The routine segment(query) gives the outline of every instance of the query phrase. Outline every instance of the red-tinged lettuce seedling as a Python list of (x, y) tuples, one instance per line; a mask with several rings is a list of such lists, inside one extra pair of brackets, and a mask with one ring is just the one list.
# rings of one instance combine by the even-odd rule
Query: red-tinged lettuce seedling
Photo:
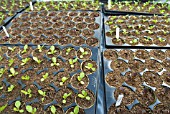
[(90, 100), (91, 99), (89, 95), (88, 97), (88, 93), (84, 90), (80, 91), (82, 92), (82, 94), (78, 94), (78, 98), (79, 97), (83, 99)]
[(46, 94), (46, 92), (41, 91), (43, 90), (38, 90), (38, 93), (42, 96), (44, 97), (40, 100), (43, 102), (45, 98)]
[(83, 56), (88, 54), (88, 51), (85, 51), (84, 48), (80, 47), (80, 51), (81, 53), (80, 58), (83, 58)]
[(76, 106), (75, 105), (74, 110), (73, 112), (70, 112), (70, 114), (78, 114), (79, 112), (79, 108), (80, 107)]
[(67, 101), (65, 100), (70, 96), (71, 96), (72, 93), (71, 92), (69, 93), (64, 93), (62, 102), (64, 105)]
[(71, 66), (71, 68), (74, 68), (74, 64), (78, 61), (78, 58), (74, 58), (76, 59), (69, 59), (69, 63)]
[(41, 82), (45, 81), (48, 77), (50, 75), (47, 73), (43, 75), (41, 79)]
[(6, 105), (0, 106), (0, 113), (5, 110), (5, 109), (8, 105), (9, 104), (4, 104)]
[(17, 73), (14, 68), (10, 68), (10, 73), (12, 73), (8, 76), (11, 77), (18, 75), (18, 71)]
[(63, 86), (64, 84), (68, 79), (67, 77), (62, 77), (62, 82), (60, 82), (60, 86)]
[(26, 90), (28, 91), (22, 90), (21, 89), (21, 93), (25, 94), (26, 96), (27, 94), (30, 99), (32, 96), (31, 91), (32, 93), (31, 89)]
[(79, 82), (83, 85), (85, 83), (81, 80), (85, 77), (85, 73), (81, 72), (79, 76), (77, 78)]
[(31, 114), (36, 114), (37, 109), (32, 107), (31, 105), (27, 105), (26, 108), (27, 112), (29, 112)]
[(24, 76), (22, 76), (21, 79), (24, 80), (28, 80), (26, 81), (30, 80), (30, 76), (26, 75)]
[(8, 92), (11, 92), (14, 88), (15, 86), (11, 84), (8, 88)]
[(28, 48), (28, 45), (26, 45), (25, 44), (24, 49), (21, 53), (22, 54), (26, 53)]
[(7, 70), (5, 68), (1, 68), (0, 71), (0, 79), (5, 72)]
[(14, 62), (14, 59), (13, 58), (9, 59), (9, 61), (8, 66), (11, 67)]
[(50, 49), (51, 50), (47, 53), (50, 54), (54, 54), (58, 51), (55, 50), (55, 46), (51, 46)]
[(37, 58), (38, 57), (33, 57), (33, 60), (39, 64), (43, 61)]
[(85, 65), (85, 68), (90, 69), (93, 71), (96, 71), (96, 68), (94, 68), (92, 63), (88, 63), (86, 67)]
[(52, 62), (54, 63), (51, 63), (51, 66), (59, 66), (61, 64), (57, 63), (57, 58), (56, 57), (52, 57)]
[(16, 112), (23, 113), (25, 111), (22, 109), (20, 109), (21, 105), (21, 102), (20, 101), (16, 101), (15, 103), (15, 107), (12, 109)]
[(22, 61), (21, 66), (25, 65), (30, 59), (31, 58), (24, 58), (26, 59), (22, 59)]

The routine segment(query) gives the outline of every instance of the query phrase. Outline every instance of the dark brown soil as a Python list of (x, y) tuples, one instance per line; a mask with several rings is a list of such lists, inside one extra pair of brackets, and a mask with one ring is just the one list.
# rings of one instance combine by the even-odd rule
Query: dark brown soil
[(115, 104), (113, 104), (109, 109), (108, 114), (131, 114), (129, 110), (124, 106), (115, 107)]
[(83, 37), (77, 36), (79, 37), (74, 37), (71, 41), (72, 44), (76, 46), (82, 46), (80, 45), (85, 44), (85, 41)]
[(164, 52), (158, 49), (159, 50), (151, 50), (150, 55), (150, 56), (155, 58), (156, 59), (162, 60), (166, 58), (164, 57), (166, 57)]
[(75, 22), (82, 22), (83, 21), (83, 17), (78, 16), (73, 19)]
[(98, 39), (94, 38), (89, 38), (86, 40), (86, 44), (89, 46), (90, 46), (94, 47), (98, 45), (99, 43)]
[[(59, 88), (63, 88), (67, 86), (70, 82), (70, 74), (69, 76), (68, 72), (64, 71), (66, 72), (60, 72), (56, 75), (54, 80), (52, 82)], [(60, 82), (62, 82), (62, 78), (64, 77), (69, 78), (62, 84), (64, 85), (60, 85)]]
[(63, 22), (61, 21), (57, 21), (53, 24), (53, 28), (61, 28), (63, 26)]
[(124, 59), (128, 60), (132, 60), (134, 57), (133, 51), (129, 50), (122, 50), (118, 53), (120, 54), (118, 55)]
[(109, 72), (106, 77), (105, 80), (110, 86), (116, 87), (120, 87), (125, 80), (125, 77), (120, 74), (120, 72), (116, 71), (114, 72)]
[(89, 79), (88, 76), (84, 75), (86, 76), (81, 80), (82, 82), (83, 80), (84, 84), (80, 84), (82, 83), (78, 80), (78, 76), (80, 76), (80, 73), (73, 75), (70, 82), (71, 82), (72, 87), (74, 87), (76, 89), (83, 89), (87, 87), (89, 83)]
[[(76, 52), (74, 48), (72, 47), (66, 47), (68, 48), (64, 48), (62, 51), (62, 55), (61, 53), (62, 57), (63, 57), (67, 59), (72, 58), (75, 56), (76, 56)], [(69, 52), (66, 51), (70, 48), (72, 50)], [(67, 55), (67, 53), (68, 53), (68, 54)]]
[(116, 50), (113, 50), (109, 49), (111, 50), (108, 49), (104, 51), (104, 57), (109, 60), (114, 60), (118, 58), (118, 54)]
[(130, 111), (131, 113), (136, 114), (150, 114), (151, 112), (151, 111), (148, 107), (141, 104), (138, 104), (134, 106)]
[(66, 22), (64, 25), (65, 28), (73, 28), (75, 25), (76, 24), (72, 21), (68, 21), (70, 22)]
[(44, 39), (46, 40), (42, 42), (43, 44), (43, 42), (47, 44), (48, 45), (53, 45), (57, 43), (58, 42), (58, 38), (55, 36), (56, 37), (52, 36), (48, 36), (50, 37)]
[(59, 38), (58, 43), (61, 45), (66, 45), (71, 43), (71, 37), (67, 36), (62, 36), (64, 37)]
[(69, 16), (77, 16), (79, 14), (76, 12), (71, 12), (70, 11)]
[(84, 22), (80, 22), (82, 23), (77, 23), (76, 26), (76, 28), (81, 29), (79, 30), (86, 28), (87, 24)]
[[(86, 89), (85, 92), (86, 90), (87, 94), (90, 98), (90, 100), (86, 100), (85, 98), (81, 98), (77, 96), (76, 97), (75, 101), (77, 105), (81, 107), (82, 109), (86, 109), (92, 107), (94, 105), (95, 101), (95, 97), (93, 93), (89, 90)], [(78, 93), (81, 94), (81, 91)]]
[(163, 70), (163, 65), (162, 67), (161, 63), (156, 60), (152, 59), (148, 60), (144, 63), (146, 63), (146, 67), (150, 70), (155, 70), (153, 71), (159, 72)]
[[(68, 88), (64, 88), (66, 89), (62, 89), (57, 92), (55, 98), (60, 106), (64, 107), (68, 106), (74, 102), (75, 102), (75, 94), (72, 89)], [(62, 104), (63, 98), (64, 93), (68, 93), (67, 94), (71, 93), (72, 94), (68, 97), (67, 97), (65, 105), (63, 102)]]
[(76, 28), (71, 28), (73, 29), (69, 30), (69, 35), (74, 36), (79, 36), (81, 34), (81, 30), (79, 30)]
[(145, 65), (142, 61), (135, 59), (128, 62), (128, 64), (129, 68), (134, 72), (141, 72), (145, 70)]
[[(74, 112), (74, 107), (72, 107), (68, 109), (65, 114), (71, 114), (69, 113)], [(79, 109), (79, 114), (85, 114), (84, 110), (80, 108)]]
[(118, 59), (117, 60), (113, 60), (110, 65), (110, 67), (114, 70), (119, 70), (120, 72), (124, 72), (128, 69), (128, 65), (127, 64), (124, 60)]
[(88, 53), (86, 54), (82, 55), (84, 54), (80, 51), (80, 48), (77, 52), (77, 57), (80, 59), (85, 59), (85, 60), (90, 58), (92, 54), (91, 50), (88, 48), (83, 48), (85, 53), (86, 52)]
[[(82, 71), (86, 74), (90, 74), (94, 73), (97, 69), (98, 67), (95, 61), (89, 60), (84, 61), (81, 65), (81, 67)], [(88, 63), (89, 63), (93, 64), (93, 68), (95, 68), (95, 71), (94, 71), (91, 69), (86, 68), (87, 65), (88, 67)]]
[(93, 24), (89, 24), (88, 27), (89, 29), (94, 30), (98, 29), (100, 26), (98, 23), (91, 23)]
[(85, 29), (82, 31), (82, 35), (87, 38), (90, 37), (92, 37), (94, 35), (94, 31), (93, 30)]
[(95, 22), (95, 18), (90, 17), (86, 17), (85, 20), (85, 22), (89, 23), (94, 22)]
[(90, 17), (97, 17), (101, 15), (97, 12), (92, 12), (90, 15)]
[(169, 84), (170, 86), (170, 72), (168, 71), (164, 71), (162, 75), (160, 77), (162, 80), (163, 81), (167, 84)]
[(165, 59), (165, 61), (164, 59), (162, 64), (167, 71), (169, 71), (170, 69), (170, 60), (169, 59)]
[(149, 58), (149, 52), (145, 50), (138, 50), (135, 52), (135, 56), (139, 58), (140, 59), (144, 59), (144, 60)]
[(72, 65), (74, 65), (74, 67), (71, 67), (71, 64), (70, 64), (68, 59), (65, 63), (65, 68), (68, 72), (72, 73), (70, 72), (74, 72), (78, 70), (79, 68), (80, 70), (80, 62), (78, 61)]

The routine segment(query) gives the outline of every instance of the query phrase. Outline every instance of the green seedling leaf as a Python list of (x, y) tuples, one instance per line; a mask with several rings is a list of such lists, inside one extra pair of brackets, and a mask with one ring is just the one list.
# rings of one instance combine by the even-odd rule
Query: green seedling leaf
[(86, 96), (86, 100), (90, 100), (90, 97), (88, 96)]
[(2, 55), (1, 57), (0, 55), (0, 61), (4, 60), (3, 59)]
[(15, 86), (11, 84), (8, 88), (8, 92), (11, 92), (14, 88)]
[(56, 57), (52, 57), (52, 62), (54, 63), (58, 62), (57, 61)]
[(30, 88), (26, 91), (25, 90), (21, 90), (21, 94), (22, 93), (26, 95), (29, 95), (29, 98), (33, 97), (32, 96), (31, 92), (32, 92)]
[(87, 96), (87, 92), (84, 90), (82, 90), (82, 94), (85, 96)]
[(43, 75), (43, 78), (41, 78), (41, 81), (43, 81), (47, 79), (49, 74), (47, 73)]
[(68, 48), (66, 51), (66, 55), (67, 55), (71, 52), (72, 48)]
[(56, 110), (55, 106), (52, 105), (50, 109), (52, 113), (53, 114), (55, 114), (57, 110)]
[(24, 76), (22, 76), (21, 79), (24, 80), (30, 80), (30, 76), (26, 75)]
[(4, 74), (6, 70), (2, 68), (0, 70), (0, 78), (1, 78), (3, 74)]
[(3, 86), (0, 86), (0, 90), (4, 89), (3, 88)]
[(46, 92), (41, 91), (43, 90), (38, 90), (38, 93), (44, 97), (46, 96)]
[(42, 52), (42, 50), (44, 46), (41, 46), (39, 44), (37, 48), (39, 52)]
[(73, 63), (76, 63), (78, 59), (79, 58), (75, 58), (74, 60), (73, 58)]
[(77, 105), (74, 109), (74, 114), (78, 114), (79, 112), (79, 107)]
[(10, 59), (9, 62), (8, 66), (10, 67), (10, 65), (11, 67), (14, 62), (14, 59)]
[(30, 114), (31, 112), (32, 114), (33, 110), (32, 106), (28, 105), (27, 104), (26, 109)]
[(21, 52), (22, 54), (27, 52), (28, 46), (29, 45), (25, 45), (24, 48), (25, 49)]
[(20, 101), (16, 101), (15, 103), (15, 107), (19, 109), (21, 105), (21, 102)]
[(22, 66), (26, 64), (30, 59), (31, 58), (24, 58), (26, 59), (22, 59), (22, 63), (21, 64)]
[(13, 47), (8, 47), (9, 50), (13, 52), (15, 52), (13, 51), (17, 48), (15, 47), (11, 48)]
[(84, 48), (80, 47), (80, 52), (84, 53), (82, 52), (84, 52)]
[(35, 60), (39, 65), (42, 61), (37, 58), (38, 57), (33, 57), (34, 62)]
[(18, 74), (19, 73), (14, 71), (16, 70), (14, 68), (10, 68), (10, 73), (12, 73), (8, 76), (10, 77), (14, 76)]
[(9, 104), (6, 104), (0, 107), (0, 112), (4, 111), (5, 109), (8, 105)]
[(81, 94), (78, 94), (78, 97), (83, 98), (84, 98), (86, 97)]

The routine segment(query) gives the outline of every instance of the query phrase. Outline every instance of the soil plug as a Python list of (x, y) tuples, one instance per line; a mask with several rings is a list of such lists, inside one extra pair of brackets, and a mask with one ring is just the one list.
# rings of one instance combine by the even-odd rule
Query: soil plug
[(156, 90), (156, 87), (153, 87), (147, 84), (146, 85), (146, 81), (145, 83), (144, 81), (142, 85), (151, 89), (154, 91)]

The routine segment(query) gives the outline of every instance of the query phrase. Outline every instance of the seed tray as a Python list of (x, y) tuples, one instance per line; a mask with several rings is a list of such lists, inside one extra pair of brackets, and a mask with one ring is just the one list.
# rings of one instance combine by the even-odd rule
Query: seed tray
[[(106, 46), (128, 46), (147, 47), (169, 47), (169, 42), (168, 35), (170, 34), (169, 31), (169, 25), (168, 27), (169, 22), (167, 20), (167, 23), (162, 23), (164, 22), (169, 18), (165, 16), (146, 16), (126, 15), (122, 16), (121, 14), (117, 15), (118, 14), (110, 16), (105, 15), (104, 18), (104, 22), (105, 22), (104, 26), (105, 30), (105, 38)], [(120, 35), (119, 39), (116, 39), (116, 28), (119, 27), (120, 29)], [(112, 27), (112, 30), (109, 28)], [(154, 18), (153, 19), (153, 20), (150, 19)], [(112, 17), (112, 21), (111, 19)]]
[[(73, 12), (69, 11), (59, 12), (61, 11), (55, 12), (47, 12), (41, 11), (41, 13), (39, 12), (26, 12), (22, 14), (20, 12), (11, 23), (6, 26), (7, 30), (10, 35), (10, 37), (8, 40), (5, 36), (4, 38), (5, 34), (2, 30), (0, 37), (1, 35), (2, 40), (1, 44), (10, 44), (8, 43), (17, 44), (38, 44), (57, 45), (59, 42), (59, 45), (65, 45), (73, 43), (73, 44), (78, 45), (76, 44), (81, 45), (80, 43), (84, 44), (86, 39), (86, 43), (93, 46), (97, 46), (98, 43), (99, 45), (99, 40), (101, 36), (101, 29), (100, 24), (101, 20), (100, 13), (89, 11), (88, 14), (92, 14), (91, 17), (94, 13), (94, 18), (93, 17), (90, 18), (94, 19), (94, 23), (89, 22), (85, 23), (86, 22), (80, 22), (83, 20), (82, 16), (77, 16), (77, 18), (75, 16), (69, 17), (71, 16), (61, 16), (55, 17), (55, 15), (60, 14), (66, 14), (64, 13), (70, 14), (68, 13), (86, 14), (87, 16), (83, 16), (89, 19), (90, 19), (88, 15), (87, 14), (87, 12), (75, 11)], [(49, 16), (45, 18), (42, 18), (45, 16), (39, 17), (43, 13), (45, 13), (54, 16)], [(71, 18), (76, 19), (80, 19), (81, 21), (77, 20), (79, 22), (75, 23), (72, 20), (68, 20)], [(98, 27), (93, 30), (88, 29), (88, 26), (93, 27)], [(63, 24), (62, 26), (62, 20), (65, 19), (66, 21), (65, 27)], [(74, 38), (73, 37), (79, 41), (77, 42), (72, 42), (70, 41)], [(83, 28), (76, 27), (76, 23), (78, 27), (79, 24), (83, 25), (79, 27), (81, 27), (86, 26)], [(36, 22), (39, 18), (40, 19), (42, 23)], [(69, 26), (70, 22), (74, 26), (70, 25), (73, 27), (69, 27)], [(26, 21), (29, 17), (29, 23)], [(95, 17), (96, 13), (98, 17)], [(46, 27), (45, 29), (44, 27), (44, 23)], [(17, 25), (20, 28), (16, 28)], [(65, 38), (62, 41), (61, 38)], [(66, 28), (66, 25), (68, 29), (64, 29)], [(29, 37), (30, 38), (25, 38), (25, 37)], [(48, 20), (51, 19), (51, 21)], [(53, 26), (50, 25), (53, 24)], [(50, 41), (54, 40), (53, 41), (53, 42)], [(93, 42), (93, 43), (90, 42), (94, 41)], [(39, 34), (42, 33), (41, 35)]]
[[(164, 80), (165, 84), (169, 84), (168, 77), (169, 68), (165, 65), (167, 64), (168, 66), (170, 57), (169, 54), (169, 50), (167, 49), (158, 49), (160, 50), (152, 49), (104, 49), (103, 53), (104, 71), (105, 82), (106, 108), (108, 113), (110, 114), (114, 112), (118, 112), (123, 113), (122, 111), (124, 111), (124, 113), (139, 113), (143, 111), (147, 112), (148, 113), (153, 111), (154, 112), (162, 110), (166, 112), (167, 114), (166, 110), (169, 111), (168, 105), (169, 93), (168, 87), (162, 86)], [(120, 105), (121, 106), (116, 107), (115, 105), (117, 101), (118, 96), (121, 93), (125, 94), (124, 95), (123, 99)], [(144, 92), (148, 91), (148, 90), (152, 92), (146, 95), (149, 95), (144, 97), (143, 97), (141, 92), (143, 88)], [(155, 62), (162, 63), (162, 66), (156, 66), (159, 65)], [(160, 93), (166, 89), (166, 93)], [(161, 106), (164, 108), (160, 109), (155, 107), (160, 107)], [(152, 63), (148, 62), (151, 60), (155, 61)], [(137, 61), (132, 64), (132, 62), (130, 62), (135, 60)], [(152, 77), (143, 78), (146, 76), (150, 76)], [(145, 101), (149, 102), (148, 104), (143, 101)], [(116, 63), (113, 66), (112, 63)], [(141, 66), (147, 66), (145, 67), (141, 68), (143, 67)], [(159, 69), (154, 69), (157, 67)], [(147, 85), (144, 84), (145, 81)], [(139, 62), (140, 60), (140, 63), (136, 63)], [(123, 64), (126, 63), (127, 65)], [(153, 101), (150, 100), (152, 99)]]
[[(141, 9), (141, 7), (144, 7), (140, 5), (145, 4), (147, 3), (145, 1), (145, 3), (142, 1), (141, 0), (139, 4), (136, 5), (138, 6), (135, 6), (134, 5), (138, 2), (131, 1), (130, 0), (131, 4), (132, 5), (126, 6), (126, 3), (124, 3), (128, 1), (122, 2), (123, 1), (116, 3), (118, 4), (113, 4), (116, 5), (115, 9), (108, 9), (108, 4), (104, 5), (104, 13), (107, 14), (113, 14), (117, 12), (129, 14), (134, 14), (147, 15), (151, 15), (149, 14), (154, 15), (162, 15), (166, 14), (170, 15), (170, 11), (168, 9), (168, 4), (167, 2), (165, 7), (160, 10), (158, 7), (161, 7), (159, 6), (164, 7), (161, 5), (165, 4), (164, 2), (166, 1), (159, 1), (156, 5), (158, 6), (155, 6), (154, 10), (149, 11), (150, 6), (148, 6), (146, 5), (145, 7), (145, 11), (138, 11), (140, 10), (144, 10), (144, 9)], [(152, 3), (152, 1), (147, 5), (151, 5), (156, 3), (154, 0)], [(120, 4), (123, 4), (122, 10), (119, 10)], [(134, 7), (132, 8), (134, 8), (133, 11), (130, 11), (130, 9), (127, 9), (131, 7), (134, 6)], [(159, 12), (162, 11), (164, 12)], [(166, 11), (163, 11), (164, 10)]]
[[(20, 65), (22, 57), (27, 58), (25, 57), (31, 58), (33, 57), (36, 49), (36, 46), (28, 46), (31, 50), (31, 52), (28, 48), (28, 52), (27, 56), (25, 55), (20, 55), (18, 52), (22, 52), (17, 49), (23, 49), (23, 46), (18, 46), (10, 45), (6, 46), (1, 46), (1, 57), (3, 57), (1, 63), (1, 69), (4, 68), (9, 69), (3, 74), (7, 74), (1, 76), (0, 85), (5, 88), (12, 86), (10, 85), (15, 85), (15, 87), (12, 91), (11, 93), (15, 92), (14, 93), (13, 96), (9, 97), (10, 95), (8, 94), (11, 94), (4, 91), (6, 90), (2, 90), (2, 92), (0, 95), (1, 102), (0, 102), (3, 106), (7, 101), (9, 106), (4, 110), (10, 113), (8, 109), (8, 108), (12, 109), (14, 108), (10, 108), (14, 103), (14, 102), (19, 100), (23, 103), (24, 102), (28, 105), (36, 105), (40, 106), (41, 101), (41, 97), (37, 94), (37, 97), (34, 99), (27, 98), (29, 99), (27, 102), (26, 96), (25, 98), (23, 94), (19, 94), (20, 92), (18, 91), (23, 90), (25, 90), (29, 88), (38, 90), (42, 90), (46, 91), (46, 89), (48, 89), (47, 93), (49, 93), (49, 89), (51, 91), (49, 95), (47, 96), (56, 95), (53, 97), (46, 98), (47, 102), (43, 103), (42, 108), (43, 109), (45, 110), (52, 105), (57, 105), (59, 102), (56, 101), (55, 97), (60, 90), (64, 90), (65, 87), (71, 89), (76, 94), (82, 90), (84, 89), (80, 89), (80, 90), (74, 88), (70, 83), (65, 86), (64, 88), (62, 87), (56, 86), (56, 85), (52, 80), (62, 72), (64, 71), (70, 75), (70, 78), (74, 76), (75, 74), (80, 73), (80, 72), (85, 69), (79, 68), (75, 71), (71, 71), (71, 69), (67, 70), (65, 64), (66, 66), (67, 60), (65, 56), (63, 59), (63, 55), (61, 52), (56, 58), (61, 60), (65, 65), (61, 65), (64, 66), (64, 67), (57, 70), (53, 70), (53, 72), (51, 72), (52, 70), (50, 66), (50, 62), (51, 60), (48, 55), (47, 57), (45, 54), (41, 54), (44, 55), (39, 59), (43, 60), (43, 65), (37, 66), (36, 66), (35, 62), (34, 64), (26, 65), (23, 67)], [(96, 71), (92, 73), (84, 73), (88, 76), (89, 80), (89, 84), (85, 89), (90, 90), (94, 95), (94, 101), (95, 103), (93, 105), (86, 109), (84, 109), (85, 113), (95, 113), (96, 108), (95, 110), (98, 95), (97, 93), (98, 83), (98, 79), (100, 76), (99, 70), (100, 66), (99, 64), (100, 62), (98, 50), (98, 48), (95, 48), (87, 46), (81, 46), (84, 48), (88, 48), (90, 49), (92, 53), (90, 58), (84, 60), (78, 59), (78, 61), (81, 65), (81, 67), (84, 63), (84, 61), (86, 61), (90, 60), (95, 61), (96, 65)], [(20, 77), (13, 78), (7, 77), (10, 73), (10, 68), (12, 67), (19, 73)], [(40, 79), (41, 75), (49, 71), (50, 78), (49, 76), (49, 81), (47, 77), (47, 82), (42, 83), (38, 80)], [(54, 46), (59, 49), (60, 49), (60, 51), (66, 48), (71, 47), (75, 50), (75, 52), (79, 50), (80, 46), (75, 46), (69, 45), (71, 46)], [(30, 83), (22, 79), (21, 78), (20, 76), (24, 76), (25, 75), (33, 75), (33, 81), (30, 77)], [(76, 105), (74, 102), (68, 106), (64, 106), (62, 107), (64, 111)], [(9, 68), (8, 64), (8, 61), (12, 58), (16, 61)], [(16, 47), (14, 51), (14, 52), (10, 52), (8, 48), (9, 47)], [(51, 47), (49, 46), (45, 46), (44, 49), (45, 49), (43, 52), (47, 53), (47, 50)], [(76, 53), (75, 56), (71, 56), (74, 58), (78, 56)], [(17, 51), (16, 55), (13, 53)], [(29, 86), (31, 85), (29, 84), (33, 85), (35, 86)], [(42, 56), (38, 56), (38, 58), (40, 57)], [(33, 93), (35, 92), (34, 90)]]

